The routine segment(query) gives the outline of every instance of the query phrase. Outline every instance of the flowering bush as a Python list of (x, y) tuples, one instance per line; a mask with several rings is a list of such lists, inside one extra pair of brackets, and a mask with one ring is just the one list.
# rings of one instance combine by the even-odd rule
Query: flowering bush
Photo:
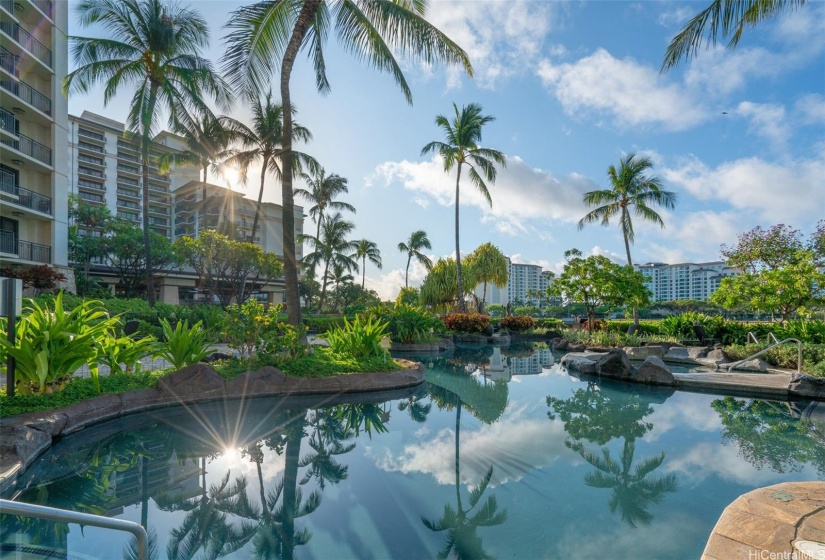
[(444, 321), (446, 328), (459, 333), (480, 333), (484, 331), (490, 323), (490, 316), (479, 314), (470, 314), (454, 313), (446, 316)]
[(267, 308), (257, 300), (251, 299), (241, 305), (233, 304), (227, 307), (227, 317), (224, 335), (229, 347), (237, 350), (242, 358), (249, 358), (255, 353), (277, 353), (286, 351), (291, 357), (301, 354), (306, 349), (302, 339), (306, 332), (306, 327), (302, 325), (298, 327), (279, 321), (279, 314), (282, 308), (280, 304)]
[(502, 319), (500, 325), (510, 331), (518, 332), (527, 330), (534, 327), (535, 323), (532, 317), (525, 315), (512, 315)]

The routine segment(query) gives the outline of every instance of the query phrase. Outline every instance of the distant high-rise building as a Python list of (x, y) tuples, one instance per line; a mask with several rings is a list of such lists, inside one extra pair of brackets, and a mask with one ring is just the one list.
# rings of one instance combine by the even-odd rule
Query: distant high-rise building
[(26, 266), (48, 264), (70, 277), (66, 240), (68, 229), (66, 144), (67, 140), (67, 102), (60, 89), (68, 70), (68, 45), (65, 37), (68, 32), (68, 3), (31, 0), (0, 0), (0, 265), (19, 265)]
[(706, 301), (719, 287), (722, 278), (738, 275), (738, 271), (729, 267), (722, 261), (702, 263), (681, 263), (677, 264), (651, 263), (633, 266), (645, 276), (645, 284), (652, 293), (652, 301), (659, 302), (686, 299)]

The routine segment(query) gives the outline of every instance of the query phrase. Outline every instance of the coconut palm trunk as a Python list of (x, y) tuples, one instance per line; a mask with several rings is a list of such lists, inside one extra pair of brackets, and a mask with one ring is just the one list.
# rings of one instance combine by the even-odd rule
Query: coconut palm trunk
[[(141, 139), (142, 173), (142, 194), (143, 198), (142, 219), (145, 263), (146, 269), (146, 279), (147, 301), (150, 307), (154, 307), (155, 303), (154, 276), (152, 267), (150, 226), (148, 210), (149, 198), (149, 147), (148, 128), (144, 128)], [(150, 89), (150, 95), (149, 104), (153, 111), (157, 94), (157, 85), (153, 83)]]
[(303, 4), (288, 44), (285, 50), (281, 66), (280, 85), (281, 100), (283, 109), (283, 123), (284, 127), (282, 169), (283, 246), (284, 252), (284, 271), (287, 311), (289, 323), (296, 326), (302, 323), (298, 278), (298, 270), (296, 254), (294, 209), (292, 141), (293, 125), (290, 89), (290, 79), (296, 58), (305, 36), (313, 21), (322, 0), (307, 0)]
[(466, 313), (466, 305), (464, 299), (462, 268), (460, 253), (459, 230), (459, 225), (460, 221), (459, 214), (460, 209), (459, 200), (460, 188), (461, 164), (459, 164), (457, 172), (456, 185), (455, 208), (455, 232), (456, 254), (457, 286), (459, 307), (460, 313)]
[[(268, 158), (264, 157), (262, 164), (261, 176), (260, 181), (260, 186), (253, 223), (250, 242), (254, 243), (255, 235), (258, 225), (261, 208), (266, 174), (269, 162)], [(284, 225), (286, 222), (286, 218), (284, 215)], [(294, 217), (293, 222), (294, 224)]]
[[(630, 251), (630, 241), (627, 232), (623, 227), (623, 235), (626, 252), (627, 261), (629, 266), (633, 267), (633, 264)], [(639, 312), (638, 307), (634, 306), (633, 309), (633, 320), (637, 330), (639, 326), (640, 322)], [(622, 223), (627, 223), (629, 219), (627, 207), (623, 205), (622, 210)], [(592, 331), (592, 325), (591, 327), (591, 333)]]

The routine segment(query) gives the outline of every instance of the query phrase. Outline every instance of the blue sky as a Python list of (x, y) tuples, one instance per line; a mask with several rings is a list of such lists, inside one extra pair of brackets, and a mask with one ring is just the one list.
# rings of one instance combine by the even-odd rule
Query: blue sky
[[(624, 261), (624, 246), (617, 226), (576, 228), (578, 220), (588, 211), (581, 201), (584, 192), (608, 187), (606, 169), (628, 153), (644, 153), (656, 162), (653, 170), (680, 199), (675, 211), (661, 211), (666, 229), (636, 221), (636, 242), (631, 251), (635, 262), (717, 261), (721, 243), (735, 243), (737, 235), (756, 226), (787, 222), (807, 234), (825, 214), (825, 3), (817, 0), (782, 18), (747, 31), (736, 50), (719, 48), (703, 51), (697, 59), (661, 76), (658, 71), (669, 40), (706, 2), (640, 2), (433, 1), (429, 19), (467, 50), (476, 72), (473, 80), (452, 69), (404, 63), (415, 102), (410, 107), (390, 77), (380, 74), (341, 50), (332, 36), (325, 51), (332, 92), (324, 97), (316, 92), (310, 63), (299, 57), (291, 84), (299, 122), (311, 130), (315, 139), (302, 149), (316, 157), (327, 171), (349, 178), (349, 194), (342, 198), (357, 207), (355, 237), (376, 241), (383, 255), (383, 271), (367, 264), (367, 286), (392, 299), (403, 284), (406, 259), (395, 247), (417, 229), (428, 231), (434, 258), (454, 254), (454, 175), (445, 175), (439, 160), (418, 155), (426, 142), (442, 139), (434, 116), (452, 113), (452, 104), (480, 103), (496, 120), (484, 129), (483, 144), (507, 153), (508, 165), (491, 188), (491, 209), (469, 183), (461, 183), (461, 249), (465, 253), (490, 240), (516, 262), (535, 263), (560, 272), (565, 250), (574, 248)], [(210, 22), (213, 40), (206, 55), (217, 62), (223, 51), (221, 27), (238, 2), (192, 1)], [(70, 112), (99, 111), (99, 94), (71, 97)], [(103, 113), (124, 121), (130, 92), (124, 91)], [(280, 203), (280, 185), (270, 180), (263, 199)], [(420, 284), (426, 272), (415, 264), (410, 271), (411, 284)], [(70, 16), (70, 34), (81, 34), (74, 12)], [(254, 179), (244, 190), (250, 198), (258, 193)], [(245, 119), (245, 109), (236, 105), (232, 116)]]

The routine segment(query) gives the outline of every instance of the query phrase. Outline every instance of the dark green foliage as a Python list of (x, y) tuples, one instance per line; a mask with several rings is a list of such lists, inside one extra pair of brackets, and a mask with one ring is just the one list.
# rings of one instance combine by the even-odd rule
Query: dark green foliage
[(453, 313), (446, 316), (444, 320), (445, 327), (450, 330), (460, 333), (480, 333), (484, 331), (490, 323), (490, 318), (488, 315), (459, 313)]
[(527, 330), (535, 326), (535, 322), (532, 317), (525, 315), (512, 315), (502, 319), (500, 323), (502, 327), (512, 331), (519, 332)]
[[(796, 344), (786, 344), (775, 348), (760, 356), (759, 358), (776, 367), (796, 370), (799, 349)], [(812, 375), (825, 376), (825, 344), (803, 344), (802, 349), (803, 364), (802, 371)], [(748, 357), (766, 348), (768, 344), (751, 344), (743, 345), (739, 344), (725, 347), (724, 352), (731, 360), (740, 360)]]
[(392, 307), (380, 307), (371, 309), (371, 315), (389, 323), (388, 332), (393, 342), (407, 343), (428, 342), (435, 338), (433, 333), (443, 331), (444, 323), (432, 313), (423, 307), (398, 303)]

